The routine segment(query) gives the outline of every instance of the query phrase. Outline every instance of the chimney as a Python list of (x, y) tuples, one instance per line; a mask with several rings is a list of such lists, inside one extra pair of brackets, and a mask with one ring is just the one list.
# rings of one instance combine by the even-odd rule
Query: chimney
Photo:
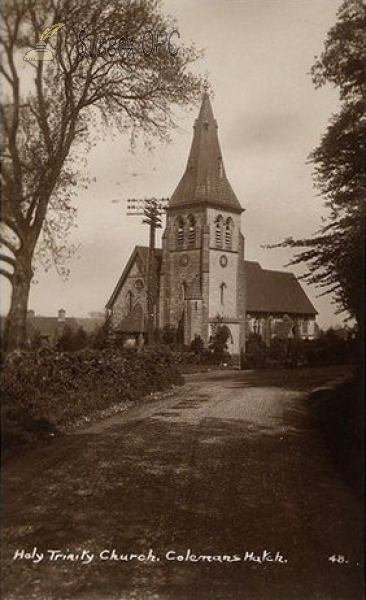
[(58, 314), (58, 322), (60, 323), (64, 323), (66, 319), (66, 313), (65, 309), (59, 309)]

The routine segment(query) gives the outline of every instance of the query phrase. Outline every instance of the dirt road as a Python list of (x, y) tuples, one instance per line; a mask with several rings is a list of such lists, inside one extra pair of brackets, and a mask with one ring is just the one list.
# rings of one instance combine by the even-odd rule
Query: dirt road
[(306, 392), (335, 375), (323, 369), (306, 372), (249, 373), (234, 371), (189, 376), (186, 385), (169, 398), (132, 410), (17, 458), (3, 468), (5, 503), (3, 546), (3, 599), (8, 600), (357, 600), (363, 598), (361, 558), (361, 503), (337, 474), (319, 434), (311, 429), (306, 412)]

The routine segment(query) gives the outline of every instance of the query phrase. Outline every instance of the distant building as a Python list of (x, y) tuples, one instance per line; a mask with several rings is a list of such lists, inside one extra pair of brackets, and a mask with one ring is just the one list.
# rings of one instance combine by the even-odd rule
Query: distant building
[(81, 327), (88, 335), (97, 329), (96, 328), (104, 323), (104, 316), (83, 318), (67, 317), (65, 309), (60, 309), (57, 316), (53, 317), (37, 316), (33, 310), (29, 310), (27, 314), (26, 327), (27, 339), (30, 340), (36, 336), (40, 337), (43, 343), (47, 343), (54, 344), (62, 334), (66, 327), (75, 332)]
[[(210, 336), (219, 322), (228, 328), (229, 336), (229, 351), (238, 355), (245, 346), (245, 341), (251, 333), (258, 333), (268, 344), (273, 337), (293, 337), (312, 338), (315, 333), (315, 320), (317, 312), (294, 275), (290, 273), (262, 269), (259, 263), (244, 260), (244, 237), (241, 231), (241, 214), (243, 210), (227, 178), (218, 139), (217, 126), (208, 94), (205, 92), (198, 118), (194, 126), (193, 140), (185, 172), (170, 200), (167, 210), (167, 220), (161, 248), (155, 251), (153, 272), (154, 324), (157, 329), (169, 325), (176, 328), (181, 341), (188, 345), (197, 334), (208, 344)], [(147, 330), (147, 293), (148, 247), (136, 246), (106, 306), (110, 316), (111, 329), (130, 343), (145, 335)]]

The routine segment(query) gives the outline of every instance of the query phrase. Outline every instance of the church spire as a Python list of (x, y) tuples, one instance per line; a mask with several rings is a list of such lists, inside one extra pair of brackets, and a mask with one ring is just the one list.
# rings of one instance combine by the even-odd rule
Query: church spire
[(195, 121), (193, 139), (185, 172), (169, 203), (169, 207), (187, 206), (200, 204), (204, 204), (236, 212), (242, 212), (242, 208), (227, 179), (218, 138), (217, 123), (214, 116), (209, 95), (206, 90), (203, 95), (202, 102), (198, 117)]

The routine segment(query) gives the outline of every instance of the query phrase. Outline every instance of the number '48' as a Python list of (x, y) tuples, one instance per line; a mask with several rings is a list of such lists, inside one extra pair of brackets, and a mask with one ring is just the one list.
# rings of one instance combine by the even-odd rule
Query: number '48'
[(327, 559), (333, 563), (338, 563), (340, 564), (347, 563), (344, 556), (342, 555), (332, 555)]

